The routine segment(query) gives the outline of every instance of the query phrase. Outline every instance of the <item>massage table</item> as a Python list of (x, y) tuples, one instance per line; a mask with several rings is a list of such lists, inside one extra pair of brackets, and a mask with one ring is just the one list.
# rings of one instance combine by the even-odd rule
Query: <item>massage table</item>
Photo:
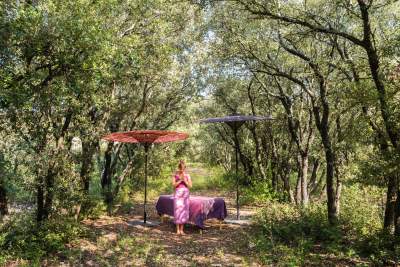
[[(190, 196), (189, 201), (189, 222), (198, 226), (202, 231), (204, 228), (204, 221), (211, 218), (218, 219), (221, 223), (227, 216), (227, 211), (225, 202), (223, 198), (217, 197), (216, 198), (197, 196)], [(161, 195), (158, 200), (156, 205), (156, 209), (160, 217), (164, 215), (174, 216), (174, 195)]]

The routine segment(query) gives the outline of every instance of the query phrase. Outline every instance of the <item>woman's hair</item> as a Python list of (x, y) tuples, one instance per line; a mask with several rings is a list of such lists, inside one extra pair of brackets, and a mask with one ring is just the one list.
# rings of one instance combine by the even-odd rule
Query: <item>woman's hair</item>
[(178, 166), (178, 175), (182, 178), (184, 177), (185, 163), (183, 160), (180, 160)]
[(185, 168), (185, 162), (182, 160), (180, 160), (178, 166), (179, 171), (183, 172)]

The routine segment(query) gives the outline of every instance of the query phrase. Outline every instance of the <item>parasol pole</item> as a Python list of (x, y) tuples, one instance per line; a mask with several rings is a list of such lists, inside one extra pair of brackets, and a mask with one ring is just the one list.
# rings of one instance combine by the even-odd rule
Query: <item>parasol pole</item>
[(236, 184), (236, 202), (237, 216), (237, 220), (239, 220), (239, 183), (238, 166), (238, 139), (237, 134), (238, 130), (235, 126), (234, 130), (235, 144), (235, 166)]
[(238, 221), (240, 216), (239, 203), (239, 165), (238, 161), (240, 146), (238, 135), (240, 128), (246, 121), (252, 121), (269, 120), (273, 118), (270, 116), (266, 117), (254, 116), (243, 116), (238, 114), (235, 112), (228, 116), (222, 117), (203, 119), (199, 121), (202, 123), (210, 123), (223, 122), (230, 127), (233, 132), (234, 136), (235, 154), (235, 160), (236, 190), (236, 201), (237, 217)]
[(227, 124), (232, 130), (234, 134), (235, 154), (235, 165), (236, 185), (236, 203), (237, 215), (237, 219), (238, 221), (240, 217), (239, 198), (239, 170), (238, 172), (239, 164), (238, 159), (239, 149), (239, 145), (238, 132), (240, 128), (244, 123), (244, 121), (235, 121), (231, 122), (226, 122)]
[(144, 224), (146, 224), (147, 218), (146, 208), (147, 200), (147, 178), (148, 172), (147, 174), (148, 164), (148, 156), (149, 144), (147, 143), (144, 144), (145, 154), (145, 184), (144, 201)]

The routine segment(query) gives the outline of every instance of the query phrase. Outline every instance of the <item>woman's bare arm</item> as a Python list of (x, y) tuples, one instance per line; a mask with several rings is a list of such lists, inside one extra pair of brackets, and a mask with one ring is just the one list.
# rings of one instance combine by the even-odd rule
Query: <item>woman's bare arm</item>
[(187, 179), (185, 176), (184, 182), (188, 188), (191, 188), (192, 186), (192, 182), (190, 177), (188, 174)]
[(172, 178), (172, 184), (174, 188), (179, 184), (177, 183), (179, 182), (175, 181), (175, 175), (173, 175)]
[(180, 176), (178, 180), (175, 179), (176, 174), (175, 173), (172, 177), (172, 184), (174, 188), (180, 184), (181, 182), (185, 182), (184, 179), (180, 178)]

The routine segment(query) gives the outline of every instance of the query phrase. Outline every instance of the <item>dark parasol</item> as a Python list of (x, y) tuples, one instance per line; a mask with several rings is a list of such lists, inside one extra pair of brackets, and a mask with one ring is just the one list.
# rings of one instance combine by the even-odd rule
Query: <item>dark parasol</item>
[(228, 116), (222, 117), (209, 118), (200, 120), (200, 123), (224, 123), (228, 125), (232, 130), (234, 134), (235, 152), (235, 162), (236, 184), (237, 193), (236, 195), (236, 199), (237, 219), (239, 220), (239, 187), (238, 164), (238, 153), (239, 145), (238, 136), (238, 132), (241, 126), (247, 121), (259, 121), (272, 120), (272, 116), (268, 115), (269, 116), (259, 116), (245, 115), (233, 114)]

